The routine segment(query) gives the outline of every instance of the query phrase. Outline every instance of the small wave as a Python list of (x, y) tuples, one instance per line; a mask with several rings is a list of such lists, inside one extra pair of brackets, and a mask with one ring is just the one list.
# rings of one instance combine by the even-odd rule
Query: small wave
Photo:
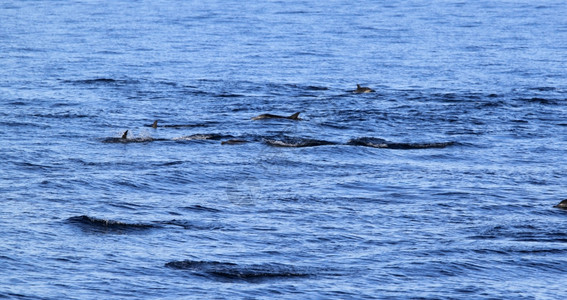
[(83, 80), (75, 81), (78, 82), (87, 84), (96, 83), (112, 83), (117, 82), (117, 80), (109, 78), (96, 78), (98, 79), (93, 79)]
[(31, 163), (29, 162), (15, 162), (14, 164), (18, 166), (29, 168), (32, 168), (46, 170), (55, 168), (54, 166), (44, 165)]
[(550, 91), (554, 91), (558, 89), (554, 87), (535, 87), (533, 88), (529, 88), (529, 90), (539, 91), (543, 92)]
[(113, 85), (120, 84), (126, 84), (135, 82), (136, 81), (128, 80), (121, 80), (109, 78), (94, 78), (96, 79), (75, 80), (68, 80), (64, 81), (64, 82), (76, 84), (93, 85), (100, 84), (115, 84)]
[(224, 98), (233, 98), (244, 97), (244, 95), (236, 94), (226, 93), (223, 93), (215, 95), (215, 97)]
[(6, 103), (9, 105), (19, 106), (23, 106), (28, 105), (28, 103), (21, 101), (13, 101), (15, 102)]
[(533, 103), (545, 105), (554, 105), (558, 104), (558, 101), (553, 99), (549, 99), (536, 97), (531, 97), (533, 98), (523, 99), (520, 100), (525, 101), (529, 103)]
[(193, 206), (184, 207), (183, 209), (191, 210), (196, 211), (214, 212), (215, 213), (221, 212), (221, 210), (213, 208), (203, 206), (199, 205), (191, 205)]
[(0, 125), (4, 126), (17, 127), (30, 127), (41, 128), (45, 128), (49, 127), (49, 125), (43, 124), (40, 125), (40, 124), (28, 122), (22, 122), (4, 121), (0, 121)]
[(280, 147), (310, 147), (326, 145), (333, 145), (337, 143), (323, 140), (305, 138), (291, 137), (283, 137), (278, 139), (264, 139), (265, 143), (271, 146)]
[(175, 220), (159, 222), (161, 223), (159, 224), (180, 227), (184, 229), (201, 230), (217, 230), (225, 228), (222, 225), (218, 224), (193, 222), (184, 220), (179, 220), (173, 219)]
[(173, 138), (173, 140), (180, 141), (201, 140), (219, 140), (232, 137), (231, 135), (213, 134), (194, 134), (192, 135)]
[(106, 138), (101, 141), (104, 143), (146, 143), (156, 141), (164, 141), (167, 139), (155, 139), (151, 137), (147, 137), (129, 138), (123, 138), (113, 137), (111, 138)]
[(396, 143), (390, 142), (380, 138), (364, 137), (352, 139), (347, 142), (348, 145), (360, 146), (364, 146), (378, 148), (399, 149), (403, 150), (420, 149), (439, 148), (443, 148), (454, 145), (456, 142), (443, 142), (421, 143)]
[[(174, 124), (158, 125), (154, 126), (157, 128), (190, 128), (203, 127), (207, 127), (211, 126), (209, 124), (201, 123), (196, 123), (194, 124)], [(146, 124), (143, 126), (148, 127), (154, 127), (153, 125), (154, 124)]]
[(158, 227), (152, 224), (136, 223), (127, 223), (113, 220), (103, 219), (96, 218), (85, 215), (78, 216), (70, 217), (67, 221), (71, 223), (79, 226), (84, 229), (94, 231), (119, 231), (117, 232), (132, 231), (146, 230)]
[(92, 117), (92, 116), (84, 114), (69, 113), (55, 114), (38, 114), (40, 113), (32, 115), (35, 117), (42, 118), (65, 119), (82, 118), (85, 118)]
[(179, 165), (185, 163), (185, 161), (171, 161), (169, 162), (163, 162), (153, 164), (156, 166), (170, 166)]
[(520, 223), (520, 224), (501, 225), (489, 226), (485, 228), (480, 228), (477, 234), (471, 236), (468, 238), (481, 240), (498, 239), (505, 239), (514, 241), (527, 242), (554, 243), (563, 243), (567, 242), (567, 233), (560, 230), (551, 230), (549, 229), (543, 230), (540, 226), (528, 224), (528, 225)]
[(184, 260), (182, 261), (173, 261), (165, 264), (166, 267), (182, 270), (186, 270), (194, 272), (198, 275), (208, 275), (225, 279), (238, 279), (248, 281), (261, 281), (270, 279), (299, 277), (306, 277), (312, 275), (310, 273), (293, 266), (284, 265), (275, 263), (267, 264), (239, 265), (234, 263), (227, 262), (205, 261), (200, 261)]

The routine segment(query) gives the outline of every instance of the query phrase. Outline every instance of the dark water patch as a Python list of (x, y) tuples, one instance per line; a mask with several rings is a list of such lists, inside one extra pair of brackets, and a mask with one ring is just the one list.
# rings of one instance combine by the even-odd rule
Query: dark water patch
[(16, 101), (8, 103), (8, 105), (19, 106), (23, 106), (28, 105), (28, 103), (21, 101)]
[(37, 296), (21, 294), (20, 293), (2, 292), (0, 290), (0, 299), (34, 299), (43, 300), (48, 298), (46, 298)]
[(194, 205), (190, 206), (181, 208), (183, 209), (193, 211), (206, 212), (217, 213), (221, 212), (221, 210), (204, 206), (200, 205)]
[(310, 147), (328, 145), (333, 145), (337, 144), (334, 142), (323, 140), (306, 138), (296, 137), (292, 137), (284, 136), (277, 138), (268, 138), (264, 139), (265, 143), (271, 146), (278, 147)]
[(38, 114), (40, 113), (32, 115), (35, 117), (44, 118), (63, 119), (83, 118), (94, 117), (94, 116), (83, 114), (71, 113), (51, 114)]
[(523, 242), (534, 242), (553, 243), (567, 243), (567, 236), (559, 237), (554, 237), (540, 236), (529, 234), (519, 234), (517, 238), (513, 239), (514, 241)]
[(119, 186), (136, 189), (139, 189), (148, 188), (149, 186), (148, 182), (138, 181), (134, 181), (129, 179), (123, 180), (125, 179), (115, 179), (117, 180), (113, 180), (113, 185), (118, 187)]
[(119, 202), (113, 201), (108, 204), (108, 205), (114, 207), (136, 211), (146, 208), (146, 207), (137, 204), (124, 202)]
[(524, 98), (519, 100), (521, 101), (531, 103), (546, 105), (557, 105), (558, 103), (558, 101), (554, 99), (550, 99), (537, 97), (534, 97), (530, 98)]
[(168, 86), (175, 87), (179, 86), (179, 84), (175, 82), (167, 81), (158, 81), (160, 82), (156, 82), (159, 84)]
[(523, 242), (563, 243), (567, 242), (567, 232), (556, 230), (546, 228), (546, 229), (531, 225), (517, 224), (513, 225), (497, 225), (482, 229), (478, 234), (468, 237), (472, 239), (499, 239)]
[(105, 219), (101, 219), (84, 215), (72, 217), (66, 220), (70, 223), (78, 226), (82, 229), (89, 232), (97, 232), (120, 233), (126, 233), (144, 231), (158, 227), (157, 225), (140, 223), (130, 223), (112, 220)]
[(0, 260), (16, 261), (17, 260), (13, 258), (5, 255), (0, 255)]
[(0, 121), (0, 125), (14, 127), (24, 127), (43, 128), (49, 128), (52, 126), (47, 124), (42, 124), (27, 122), (4, 121)]
[(450, 146), (455, 145), (455, 142), (442, 142), (420, 143), (398, 143), (390, 142), (381, 138), (367, 137), (358, 138), (352, 139), (347, 142), (348, 145), (359, 146), (363, 146), (377, 148), (399, 149), (402, 150), (423, 149), (438, 148), (444, 148)]
[(53, 169), (57, 168), (55, 166), (45, 165), (27, 162), (15, 162), (14, 165), (21, 167), (23, 167), (33, 169), (46, 170)]
[(535, 87), (533, 88), (529, 88), (528, 90), (538, 91), (543, 92), (545, 92), (554, 91), (558, 89), (554, 87)]
[(561, 248), (563, 249), (555, 248), (538, 248), (534, 249), (507, 249), (506, 252), (509, 253), (532, 254), (535, 255), (558, 254), (562, 255), (567, 254), (567, 248)]
[(173, 140), (178, 141), (184, 141), (203, 140), (218, 140), (230, 138), (234, 137), (231, 135), (228, 135), (213, 133), (209, 133), (211, 134), (195, 134), (187, 136), (184, 136), (173, 138)]
[(436, 93), (432, 94), (433, 99), (438, 100), (444, 102), (455, 102), (460, 100), (461, 99), (458, 94), (454, 93)]
[(262, 282), (268, 280), (302, 277), (306, 277), (314, 275), (310, 270), (282, 264), (274, 263), (243, 265), (227, 262), (205, 261), (199, 261), (185, 260), (183, 261), (173, 261), (165, 264), (165, 266), (174, 269), (190, 271), (196, 275), (211, 277), (223, 280), (241, 280), (249, 282)]
[(479, 109), (488, 108), (495, 108), (504, 106), (507, 104), (503, 101), (488, 101), (484, 102), (481, 102), (476, 104), (475, 108)]
[(211, 92), (199, 90), (187, 90), (189, 91), (185, 91), (185, 94), (198, 97), (203, 96), (210, 96), (214, 97), (216, 94)]
[(155, 163), (152, 165), (157, 166), (172, 166), (179, 165), (185, 163), (185, 161), (172, 161), (170, 162), (165, 162)]
[(278, 11), (273, 14), (280, 15), (288, 15), (305, 14), (310, 14), (313, 12), (302, 10), (292, 10), (288, 11)]
[(62, 82), (74, 84), (91, 85), (124, 85), (133, 83), (137, 83), (139, 81), (133, 80), (124, 80), (108, 78), (94, 78), (96, 79), (76, 80), (65, 80)]
[(222, 98), (234, 98), (245, 97), (244, 95), (238, 94), (226, 93), (222, 93), (220, 94), (216, 94), (215, 97)]
[(77, 106), (80, 104), (76, 103), (62, 102), (57, 102), (59, 103), (55, 103), (50, 106), (54, 108), (61, 107)]
[(526, 120), (517, 119), (513, 119), (515, 120), (510, 120), (510, 122), (515, 123), (525, 123), (523, 124), (528, 123), (530, 122)]

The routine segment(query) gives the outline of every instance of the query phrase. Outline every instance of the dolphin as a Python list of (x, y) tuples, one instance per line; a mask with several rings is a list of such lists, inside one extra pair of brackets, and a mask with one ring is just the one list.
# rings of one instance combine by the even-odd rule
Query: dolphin
[(553, 207), (564, 209), (567, 209), (567, 199), (562, 200), (559, 204), (558, 204)]
[(128, 130), (126, 130), (121, 137), (121, 139), (127, 139)]
[(229, 140), (223, 141), (222, 140), (221, 145), (234, 145), (247, 143), (248, 141), (240, 139), (231, 139)]
[(357, 85), (357, 89), (353, 91), (355, 92), (353, 93), (367, 93), (374, 92), (374, 90), (368, 87), (361, 87), (358, 83)]
[(262, 114), (258, 116), (252, 118), (252, 120), (272, 119), (274, 118), (285, 119), (297, 120), (301, 120), (299, 117), (300, 111), (289, 116), (282, 116), (270, 114)]
[(158, 120), (155, 120), (151, 126), (153, 128), (157, 128), (158, 127), (157, 122), (158, 124)]

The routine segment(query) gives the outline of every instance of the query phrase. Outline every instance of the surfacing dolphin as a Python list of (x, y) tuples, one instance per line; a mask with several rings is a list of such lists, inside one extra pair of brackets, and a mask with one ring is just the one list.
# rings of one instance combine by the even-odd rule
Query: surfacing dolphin
[(367, 93), (374, 92), (374, 90), (368, 87), (361, 87), (360, 84), (357, 84), (357, 89), (353, 91), (355, 92), (353, 93)]
[(252, 118), (252, 120), (272, 119), (276, 118), (281, 119), (302, 120), (299, 117), (300, 112), (297, 112), (289, 116), (282, 116), (270, 114), (262, 114), (258, 116)]
[(121, 139), (127, 139), (128, 130), (126, 130), (121, 137)]
[(237, 139), (232, 139), (224, 141), (223, 142), (222, 140), (221, 145), (235, 145), (247, 143), (249, 142), (247, 140)]
[(563, 200), (558, 204), (553, 207), (564, 209), (567, 209), (567, 199)]

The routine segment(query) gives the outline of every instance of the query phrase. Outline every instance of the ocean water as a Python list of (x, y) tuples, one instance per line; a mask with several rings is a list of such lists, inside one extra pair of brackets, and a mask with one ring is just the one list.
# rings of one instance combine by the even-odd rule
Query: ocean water
[[(557, 299), (566, 297), (567, 265), (567, 211), (552, 207), (567, 197), (567, 4), (563, 1), (299, 1), (101, 1), (4, 1), (0, 5), (0, 270), (0, 298), (17, 299)], [(266, 113), (288, 116), (299, 111), (301, 120), (251, 118)], [(355, 94), (356, 83), (376, 90), (371, 93)]]

